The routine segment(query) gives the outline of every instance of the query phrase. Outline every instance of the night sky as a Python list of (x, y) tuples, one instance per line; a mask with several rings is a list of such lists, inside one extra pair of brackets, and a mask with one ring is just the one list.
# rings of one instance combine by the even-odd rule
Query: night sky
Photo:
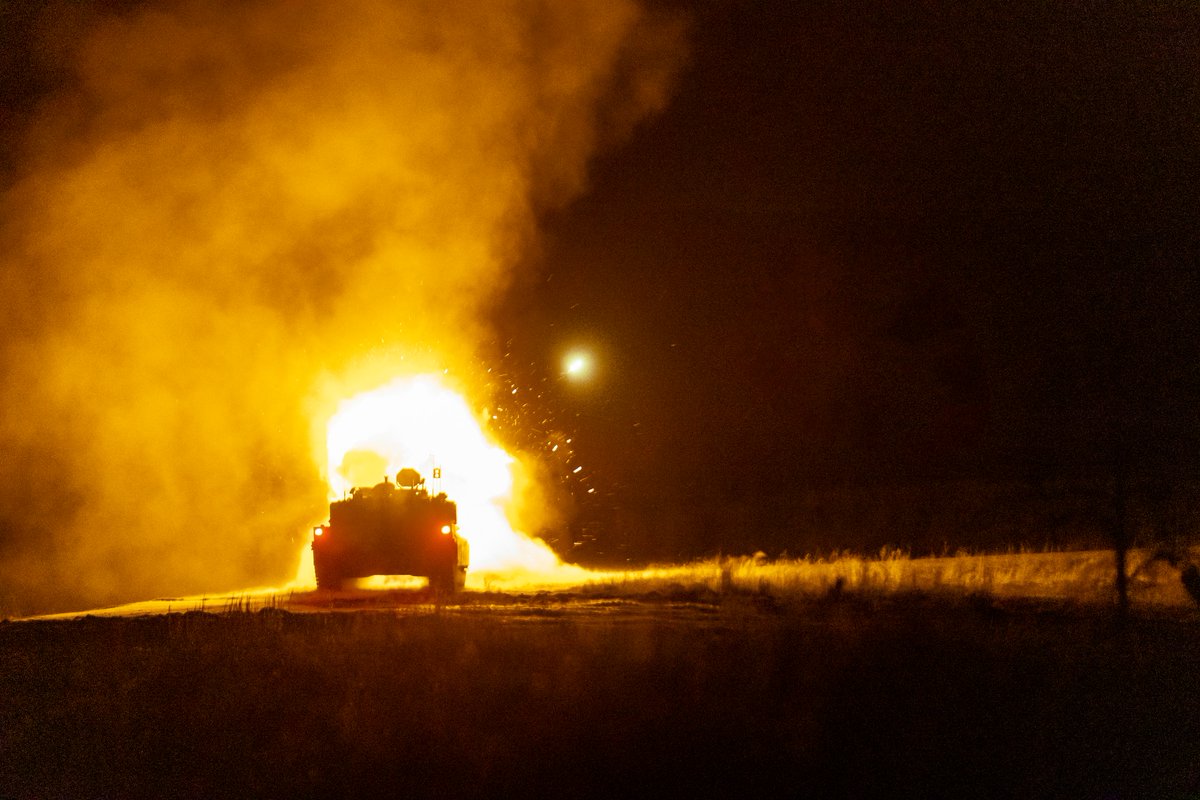
[[(568, 344), (594, 345), (601, 367), (593, 386), (551, 380), (601, 495), (619, 510), (595, 509), (595, 517), (642, 531), (651, 555), (669, 557), (766, 541), (776, 549), (835, 546), (778, 532), (830, 487), (937, 485), (1111, 478), (1116, 464), (1153, 482), (1195, 483), (1198, 446), (1197, 256), (1200, 252), (1200, 10), (1188, 3), (1061, 4), (839, 3), (744, 2), (694, 4), (691, 59), (667, 111), (643, 124), (627, 144), (596, 159), (589, 194), (545, 222), (546, 242), (500, 316), (516, 364), (544, 379)], [(662, 514), (685, 520), (667, 543), (653, 544)], [(904, 544), (905, 532), (876, 531), (870, 542)]]

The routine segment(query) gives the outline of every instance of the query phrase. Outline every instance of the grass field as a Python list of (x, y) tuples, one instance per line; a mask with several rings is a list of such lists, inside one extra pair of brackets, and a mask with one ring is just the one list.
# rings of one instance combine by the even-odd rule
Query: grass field
[[(874, 557), (840, 554), (825, 558), (776, 559), (732, 557), (619, 571), (591, 571), (567, 564), (549, 572), (511, 569), (500, 572), (473, 572), (468, 575), (466, 602), (479, 593), (502, 592), (524, 594), (536, 592), (619, 595), (668, 594), (686, 592), (750, 593), (791, 600), (806, 600), (843, 592), (869, 597), (919, 593), (952, 599), (982, 595), (999, 599), (1057, 600), (1104, 607), (1115, 603), (1114, 558), (1112, 551), (1024, 551), (996, 554), (960, 554), (944, 557), (910, 558), (900, 551), (886, 550)], [(208, 595), (160, 598), (101, 608), (50, 615), (64, 620), (84, 615), (123, 616), (190, 611), (250, 611), (266, 607), (298, 611), (324, 610), (339, 599), (339, 594), (316, 592), (310, 562), (289, 586), (227, 591)], [(1153, 550), (1134, 549), (1129, 552), (1130, 598), (1135, 607), (1193, 609), (1197, 602), (1183, 589), (1178, 568), (1150, 558)], [(425, 586), (425, 578), (373, 578), (359, 583), (374, 591), (375, 606), (387, 606), (398, 590), (403, 594)], [(0, 616), (22, 618), (16, 606), (0, 604)], [(1200, 563), (1200, 551), (1192, 550), (1191, 559)]]
[(899, 591), (875, 595), (847, 592), (807, 598), (753, 591), (709, 591), (698, 585), (637, 595), (628, 584), (625, 591), (526, 595), (483, 593), (455, 607), (413, 602), (404, 612), (359, 610), (298, 614), (280, 610), (169, 613), (140, 617), (8, 622), (0, 624), (0, 796), (7, 797), (723, 797), (959, 797), (1187, 798), (1200, 796), (1200, 630), (1191, 611), (1145, 613), (1119, 621), (1104, 608)]
[[(945, 557), (911, 558), (899, 551), (883, 550), (876, 558), (844, 554), (824, 558), (778, 559), (731, 557), (620, 572), (592, 573), (582, 576), (572, 572), (559, 581), (526, 575), (473, 575), (471, 585), (477, 588), (515, 591), (569, 587), (590, 591), (641, 594), (687, 588), (720, 592), (741, 591), (792, 599), (814, 598), (841, 591), (872, 596), (917, 592), (951, 598), (981, 595), (997, 598), (1071, 601), (1084, 604), (1107, 605), (1116, 601), (1114, 554), (1106, 550), (1074, 551), (1025, 551), (995, 554), (959, 554)], [(1130, 600), (1141, 606), (1194, 608), (1195, 602), (1182, 587), (1179, 570), (1151, 557), (1153, 550), (1136, 549), (1129, 552)], [(1192, 553), (1193, 560), (1200, 561), (1200, 553)]]

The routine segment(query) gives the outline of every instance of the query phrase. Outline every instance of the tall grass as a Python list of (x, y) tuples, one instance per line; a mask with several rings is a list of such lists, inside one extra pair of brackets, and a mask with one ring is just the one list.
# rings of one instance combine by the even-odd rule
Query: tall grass
[[(800, 600), (846, 594), (871, 597), (915, 593), (952, 598), (986, 596), (994, 598), (1066, 601), (1083, 604), (1108, 605), (1116, 601), (1114, 556), (1111, 551), (1017, 551), (999, 554), (960, 554), (933, 558), (910, 558), (905, 552), (885, 548), (872, 558), (842, 552), (831, 556), (770, 560), (760, 555), (716, 558), (679, 565), (661, 565), (627, 571), (591, 571), (569, 566), (558, 572), (538, 573), (520, 570), (474, 577), (475, 590), (452, 597), (427, 592), (424, 579), (364, 581), (358, 589), (340, 593), (268, 588), (219, 595), (151, 600), (87, 612), (98, 615), (127, 616), (185, 611), (248, 612), (264, 609), (393, 608), (399, 604), (414, 612), (423, 604), (432, 608), (477, 603), (500, 594), (520, 596), (534, 591), (562, 595), (567, 600), (577, 594), (635, 596), (707, 593), (711, 595), (748, 594)], [(1151, 550), (1133, 550), (1129, 555), (1131, 597), (1135, 606), (1192, 609), (1196, 605), (1181, 584), (1179, 568), (1151, 559)], [(53, 615), (44, 618), (73, 618), (79, 612)]]
[[(952, 595), (988, 595), (999, 598), (1051, 599), (1103, 604), (1115, 601), (1113, 554), (1109, 551), (1031, 552), (974, 555), (965, 553), (939, 558), (910, 558), (901, 551), (883, 549), (876, 558), (839, 553), (830, 557), (770, 560), (760, 556), (711, 559), (678, 566), (659, 566), (631, 572), (605, 574), (586, 584), (588, 589), (633, 593), (662, 591), (667, 587), (691, 587), (711, 591), (767, 594), (780, 597), (808, 597), (847, 593), (872, 596), (913, 592)], [(1147, 563), (1152, 551), (1138, 549), (1130, 554), (1131, 571), (1137, 572), (1132, 589), (1134, 600), (1148, 605), (1189, 607), (1194, 604), (1180, 583), (1178, 570), (1161, 563)]]

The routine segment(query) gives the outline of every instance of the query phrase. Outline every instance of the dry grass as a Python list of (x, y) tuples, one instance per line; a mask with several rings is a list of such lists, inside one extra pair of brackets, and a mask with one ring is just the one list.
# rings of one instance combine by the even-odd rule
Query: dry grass
[[(804, 598), (846, 593), (864, 596), (911, 593), (924, 593), (954, 597), (984, 595), (993, 597), (1068, 601), (1089, 604), (1108, 604), (1115, 601), (1113, 552), (1109, 551), (1021, 552), (912, 559), (898, 551), (883, 550), (876, 559), (843, 554), (827, 558), (769, 560), (759, 557), (734, 557), (599, 576), (586, 585), (589, 590), (637, 594), (658, 591), (670, 586), (697, 587), (712, 591), (766, 594), (782, 598)], [(1130, 555), (1130, 573), (1136, 573), (1131, 589), (1134, 602), (1145, 606), (1191, 608), (1194, 604), (1180, 583), (1178, 570), (1160, 562), (1144, 564), (1152, 551), (1135, 549)]]
[[(947, 598), (984, 597), (1000, 600), (1046, 600), (1106, 607), (1115, 602), (1114, 559), (1112, 551), (1021, 551), (999, 554), (959, 554), (947, 557), (914, 559), (899, 551), (885, 550), (872, 559), (844, 553), (827, 558), (767, 560), (761, 557), (730, 557), (626, 571), (590, 572), (574, 566), (550, 573), (515, 571), (472, 576), (473, 590), (456, 597), (434, 597), (424, 590), (424, 579), (363, 581), (363, 590), (335, 593), (269, 588), (206, 596), (156, 599), (86, 612), (106, 616), (129, 616), (180, 611), (249, 612), (265, 608), (303, 611), (342, 607), (383, 609), (399, 604), (410, 607), (442, 604), (453, 607), (507, 595), (522, 596), (537, 592), (560, 595), (567, 600), (581, 595), (636, 597), (705, 593), (768, 596), (784, 600), (802, 600), (842, 595), (870, 598), (916, 594)], [(1179, 570), (1161, 561), (1148, 561), (1151, 550), (1134, 550), (1129, 554), (1130, 590), (1134, 608), (1191, 611), (1196, 605), (1181, 584)], [(68, 619), (82, 615), (77, 612), (44, 617)]]

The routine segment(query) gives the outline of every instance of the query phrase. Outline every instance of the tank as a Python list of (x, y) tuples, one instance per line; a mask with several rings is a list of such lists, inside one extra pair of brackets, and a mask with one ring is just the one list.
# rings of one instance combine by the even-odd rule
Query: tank
[(404, 469), (397, 473), (395, 484), (387, 479), (373, 487), (354, 487), (346, 498), (331, 503), (328, 523), (315, 527), (312, 548), (318, 588), (341, 588), (348, 580), (378, 575), (409, 575), (429, 578), (430, 587), (438, 591), (453, 592), (464, 587), (470, 547), (458, 532), (456, 504), (443, 493), (431, 495), (425, 490), (425, 482), (415, 470)]

